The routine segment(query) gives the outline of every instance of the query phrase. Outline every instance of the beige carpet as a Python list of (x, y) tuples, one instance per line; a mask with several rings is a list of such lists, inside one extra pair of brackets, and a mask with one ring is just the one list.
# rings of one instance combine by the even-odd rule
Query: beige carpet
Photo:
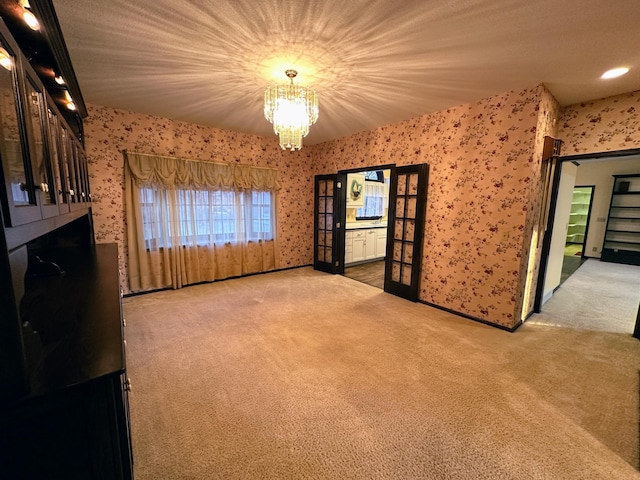
[(542, 312), (531, 317), (527, 323), (629, 334), (633, 334), (640, 300), (640, 266), (603, 262), (596, 259), (588, 259), (556, 290), (551, 298), (542, 307)]
[(640, 367), (640, 342), (630, 336), (527, 325), (512, 334), (397, 298), (360, 282), (303, 268), (125, 299), (128, 366), (133, 388), (130, 398), (136, 480), (185, 479), (638, 479), (638, 374)]

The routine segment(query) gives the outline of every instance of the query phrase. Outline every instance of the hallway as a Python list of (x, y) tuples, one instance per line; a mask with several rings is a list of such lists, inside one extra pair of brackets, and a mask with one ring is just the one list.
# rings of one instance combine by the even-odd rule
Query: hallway
[(602, 262), (596, 259), (589, 259), (557, 289), (551, 299), (542, 306), (542, 312), (531, 317), (526, 323), (564, 327), (577, 329), (629, 334), (633, 333), (640, 297), (640, 266)]

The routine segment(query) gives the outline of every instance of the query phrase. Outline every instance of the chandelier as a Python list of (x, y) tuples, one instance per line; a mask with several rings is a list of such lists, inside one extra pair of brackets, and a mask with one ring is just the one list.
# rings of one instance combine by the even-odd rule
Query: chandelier
[(273, 124), (274, 131), (279, 137), (279, 143), (282, 149), (301, 150), (303, 139), (309, 132), (309, 127), (315, 123), (318, 117), (318, 99), (315, 91), (307, 87), (293, 84), (293, 79), (298, 73), (294, 70), (286, 70), (286, 76), (292, 80), (290, 84), (270, 86), (265, 92), (264, 99), (264, 114), (267, 120)]

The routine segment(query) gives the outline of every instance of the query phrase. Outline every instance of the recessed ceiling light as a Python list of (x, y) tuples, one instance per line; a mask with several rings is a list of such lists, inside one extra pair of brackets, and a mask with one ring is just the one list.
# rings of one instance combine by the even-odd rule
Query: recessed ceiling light
[(629, 71), (629, 68), (625, 67), (618, 67), (620, 68), (616, 68), (609, 70), (602, 74), (601, 78), (604, 79), (609, 79), (616, 78), (625, 74)]

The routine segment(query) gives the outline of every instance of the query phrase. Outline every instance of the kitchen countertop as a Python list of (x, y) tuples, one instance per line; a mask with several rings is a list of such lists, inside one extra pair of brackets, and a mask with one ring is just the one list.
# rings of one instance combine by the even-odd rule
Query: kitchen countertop
[(377, 222), (359, 221), (356, 222), (346, 222), (345, 226), (346, 230), (364, 229), (379, 228), (387, 228), (387, 222)]

